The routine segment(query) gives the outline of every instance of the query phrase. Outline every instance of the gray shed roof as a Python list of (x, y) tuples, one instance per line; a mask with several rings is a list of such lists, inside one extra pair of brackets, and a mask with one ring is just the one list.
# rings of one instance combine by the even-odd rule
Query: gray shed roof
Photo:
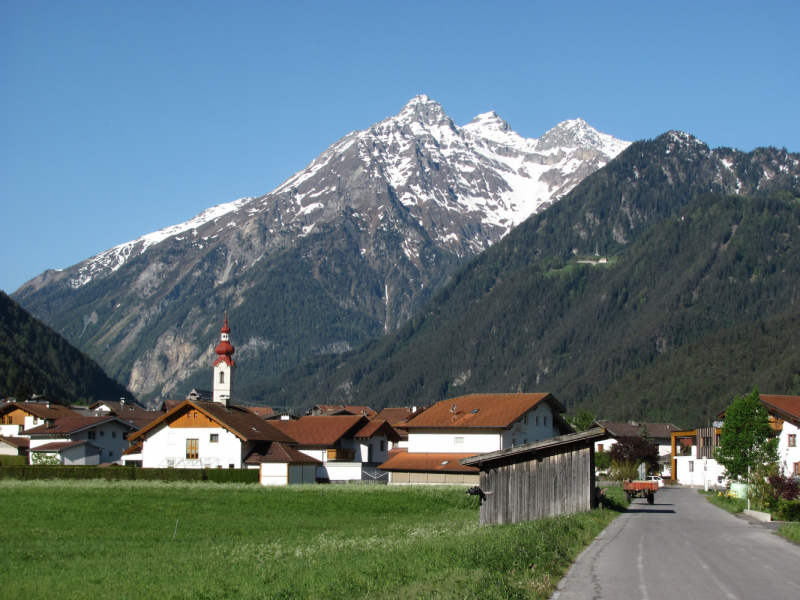
[(514, 447), (461, 459), (458, 461), (462, 464), (468, 466), (478, 466), (484, 463), (522, 454), (531, 453), (541, 450), (582, 441), (589, 442), (598, 441), (609, 437), (607, 431), (603, 428), (595, 428), (582, 432), (568, 434)]

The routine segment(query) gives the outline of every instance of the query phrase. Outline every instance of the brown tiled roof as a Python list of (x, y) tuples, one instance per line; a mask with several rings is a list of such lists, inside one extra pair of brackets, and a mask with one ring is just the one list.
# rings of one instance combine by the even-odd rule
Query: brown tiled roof
[(398, 408), (394, 407), (389, 407), (381, 410), (375, 417), (375, 419), (384, 420), (393, 426), (408, 420), (424, 411), (424, 409), (419, 409), (415, 412), (409, 408), (401, 407)]
[(260, 417), (269, 416), (267, 415), (272, 415), (275, 413), (271, 407), (261, 406), (247, 406), (246, 409), (252, 412)]
[(131, 446), (121, 453), (124, 457), (126, 455), (141, 454), (143, 450), (143, 442)]
[(271, 463), (312, 464), (322, 464), (322, 462), (295, 449), (277, 442), (270, 443), (261, 443), (257, 445), (245, 459), (244, 462), (248, 464)]
[(103, 423), (115, 421), (120, 423), (132, 429), (138, 428), (124, 419), (114, 416), (94, 416), (92, 417), (74, 417), (58, 419), (49, 427), (42, 425), (25, 431), (26, 435), (30, 436), (47, 435), (69, 435), (74, 433)]
[(77, 440), (79, 441), (56, 442), (52, 442), (29, 450), (34, 453), (39, 452), (58, 452), (73, 447), (83, 445), (88, 445), (97, 448), (101, 448), (87, 440)]
[(358, 431), (354, 434), (353, 438), (362, 438), (367, 439), (381, 433), (387, 436), (387, 440), (394, 442), (400, 441), (401, 437), (394, 428), (385, 421), (381, 420), (373, 419), (366, 424)]
[(267, 421), (295, 440), (301, 445), (324, 446), (333, 445), (340, 439), (348, 434), (352, 435), (362, 429), (369, 422), (364, 416), (304, 416), (295, 421)]
[(29, 446), (30, 439), (26, 437), (6, 436), (0, 436), (0, 441), (4, 442), (12, 446), (19, 448), (28, 448)]
[(79, 417), (81, 415), (63, 406), (56, 404), (51, 404), (49, 408), (43, 404), (23, 402), (14, 402), (1, 407), (0, 411), (10, 411), (14, 407), (18, 408), (36, 417), (49, 420), (53, 420), (70, 417)]
[(620, 422), (598, 421), (595, 425), (605, 428), (611, 438), (640, 436), (643, 425), (647, 426), (648, 433), (651, 438), (670, 438), (673, 431), (680, 431), (680, 428), (671, 423)]
[[(412, 419), (404, 425), (397, 425), (402, 429), (455, 427), (459, 428), (480, 427), (508, 428), (525, 413), (541, 402), (548, 402), (556, 412), (564, 412), (564, 407), (549, 393), (514, 393), (510, 394), (473, 394), (439, 402)], [(451, 410), (456, 406), (456, 411)]]
[(369, 419), (375, 418), (376, 414), (378, 413), (369, 407), (365, 406), (337, 405), (316, 405), (317, 408), (324, 412), (336, 412), (341, 410), (345, 410), (353, 415), (361, 416), (365, 416)]
[(293, 439), (274, 426), (275, 421), (266, 421), (245, 408), (237, 405), (230, 405), (226, 408), (222, 403), (210, 402), (197, 402), (186, 400), (133, 434), (127, 438), (132, 441), (143, 438), (143, 435), (164, 421), (169, 421), (189, 409), (194, 408), (219, 424), (242, 439), (248, 441), (274, 441), (290, 443), (294, 443)]
[(144, 427), (159, 418), (163, 416), (164, 413), (157, 411), (138, 411), (131, 414), (125, 413), (124, 417), (119, 417), (124, 421), (129, 422), (136, 426), (137, 429)]
[(768, 408), (772, 408), (795, 421), (800, 423), (800, 396), (792, 396), (768, 395), (760, 394), (760, 399)]
[(465, 454), (447, 453), (410, 453), (404, 450), (393, 455), (385, 462), (378, 467), (381, 470), (394, 471), (438, 472), (479, 473), (478, 468), (460, 464), (458, 460), (476, 455), (472, 453)]

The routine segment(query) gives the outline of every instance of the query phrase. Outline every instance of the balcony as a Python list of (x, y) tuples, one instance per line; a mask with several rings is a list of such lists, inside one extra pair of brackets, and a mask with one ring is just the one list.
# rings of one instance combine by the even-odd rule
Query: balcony
[(327, 449), (327, 461), (354, 461), (356, 452), (355, 449)]
[(187, 459), (183, 457), (169, 457), (163, 459), (159, 465), (159, 468), (217, 468), (222, 466), (218, 458), (209, 458)]

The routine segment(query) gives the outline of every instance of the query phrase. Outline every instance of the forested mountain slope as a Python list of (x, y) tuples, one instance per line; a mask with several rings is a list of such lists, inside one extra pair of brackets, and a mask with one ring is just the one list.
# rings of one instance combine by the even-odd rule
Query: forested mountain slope
[(43, 394), (67, 404), (83, 400), (90, 403), (99, 399), (114, 400), (124, 397), (130, 399), (134, 398), (122, 385), (107, 376), (97, 363), (86, 356), (67, 342), (64, 338), (33, 317), (4, 293), (0, 291), (0, 398), (14, 395), (19, 385), (24, 382), (31, 394)]
[[(246, 391), (250, 399), (272, 404), (302, 406), (318, 402), (381, 405), (423, 404), (470, 392), (550, 391), (572, 408), (586, 406), (606, 418), (648, 418), (692, 425), (705, 420), (736, 395), (756, 385), (766, 393), (800, 393), (800, 359), (798, 317), (800, 306), (800, 204), (797, 199), (798, 155), (764, 148), (747, 154), (724, 149), (712, 152), (689, 136), (670, 133), (652, 141), (635, 143), (604, 169), (589, 177), (561, 202), (523, 223), (501, 242), (465, 266), (426, 307), (395, 334), (373, 342), (357, 352), (307, 363), (276, 380)], [(606, 257), (608, 264), (579, 263)], [(734, 186), (742, 195), (721, 194)]]

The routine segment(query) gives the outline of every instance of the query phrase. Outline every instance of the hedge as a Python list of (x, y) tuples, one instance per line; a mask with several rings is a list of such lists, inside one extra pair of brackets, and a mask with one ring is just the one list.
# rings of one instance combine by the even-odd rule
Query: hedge
[(5, 466), (19, 466), (28, 464), (28, 460), (27, 456), (13, 455), (0, 455), (0, 467)]
[(793, 500), (791, 501), (781, 500), (778, 505), (777, 509), (774, 511), (773, 516), (780, 521), (800, 521), (800, 500)]
[(118, 480), (151, 480), (174, 481), (209, 481), (219, 483), (259, 483), (259, 469), (179, 469), (127, 467), (65, 466), (0, 466), (0, 479), (18, 479), (23, 480), (46, 479), (95, 479)]

